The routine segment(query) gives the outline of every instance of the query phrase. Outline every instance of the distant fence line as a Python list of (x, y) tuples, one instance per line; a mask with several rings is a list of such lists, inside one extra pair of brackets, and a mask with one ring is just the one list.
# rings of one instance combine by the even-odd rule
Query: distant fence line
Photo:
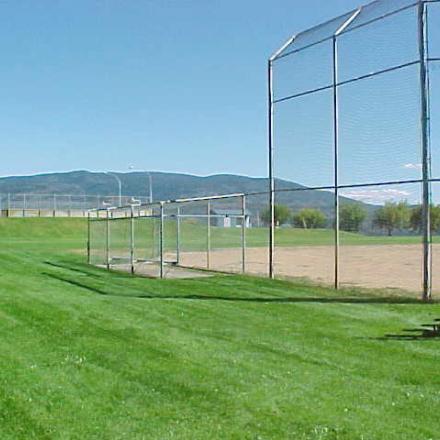
[(129, 204), (134, 200), (144, 203), (148, 202), (148, 196), (104, 195), (81, 194), (35, 193), (14, 193), (0, 193), (0, 212), (2, 217), (35, 217), (62, 216), (85, 217), (90, 209), (99, 209), (108, 206), (121, 206)]

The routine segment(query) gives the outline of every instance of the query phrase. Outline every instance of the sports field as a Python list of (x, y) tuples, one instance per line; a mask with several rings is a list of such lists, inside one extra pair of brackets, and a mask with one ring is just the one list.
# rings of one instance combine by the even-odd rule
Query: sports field
[(421, 331), (421, 325), (433, 323), (440, 315), (440, 304), (423, 304), (409, 296), (391, 296), (383, 291), (334, 290), (259, 278), (221, 275), (185, 280), (152, 280), (99, 269), (85, 265), (86, 222), (72, 219), (2, 219), (0, 223), (1, 236), (0, 267), (1, 358), (0, 381), (0, 438), (9, 439), (275, 439), (437, 439), (440, 404), (438, 365), (438, 340), (429, 330)]
[[(381, 288), (405, 290), (417, 294), (421, 291), (422, 269), (422, 245), (394, 245), (352, 245), (343, 247), (340, 252), (340, 283), (344, 286), (354, 286), (370, 288)], [(332, 285), (334, 281), (334, 246), (306, 246), (280, 247), (275, 250), (275, 270), (277, 277), (292, 278), (300, 278), (322, 284)], [(241, 270), (241, 250), (237, 248), (233, 249), (226, 248), (212, 251), (210, 258), (210, 269), (225, 272), (237, 272)], [(268, 270), (268, 248), (251, 248), (246, 250), (246, 273), (250, 274), (267, 276)], [(188, 267), (206, 267), (206, 252), (184, 252), (181, 257), (181, 264)], [(436, 274), (440, 272), (440, 258), (434, 258), (433, 262), (434, 280), (434, 292), (439, 293), (440, 287)], [(440, 245), (434, 244), (433, 249), (434, 256), (440, 256)]]
[[(403, 236), (366, 235), (341, 231), (340, 236), (339, 273), (341, 286), (403, 290), (419, 296), (422, 289), (422, 267), (423, 251), (420, 236), (411, 235)], [(275, 239), (275, 272), (277, 277), (299, 280), (306, 280), (325, 285), (334, 285), (334, 232), (329, 229), (320, 229), (308, 230), (292, 228), (281, 228), (276, 230)], [(238, 273), (242, 271), (241, 229), (235, 228), (211, 227), (210, 238), (209, 269), (218, 271)], [(207, 229), (206, 225), (183, 222), (181, 227), (179, 264), (186, 267), (208, 268), (207, 237)], [(246, 232), (246, 274), (268, 276), (268, 230), (264, 228), (248, 228)], [(118, 268), (118, 259), (126, 262), (129, 257), (129, 219), (112, 223), (112, 255), (116, 256), (114, 268)], [(136, 229), (136, 255), (149, 257), (146, 249), (155, 249), (158, 257), (158, 229), (153, 231), (153, 223), (141, 218)], [(176, 261), (176, 223), (168, 221), (165, 230), (165, 260)], [(433, 272), (433, 292), (440, 294), (440, 280), (437, 275), (440, 271), (440, 245), (438, 236), (434, 236), (432, 274)], [(158, 267), (139, 266), (138, 272), (150, 275), (158, 273)], [(101, 239), (101, 260), (105, 257), (103, 237)], [(119, 268), (128, 270), (127, 264), (122, 264)], [(101, 221), (101, 236), (105, 232)]]

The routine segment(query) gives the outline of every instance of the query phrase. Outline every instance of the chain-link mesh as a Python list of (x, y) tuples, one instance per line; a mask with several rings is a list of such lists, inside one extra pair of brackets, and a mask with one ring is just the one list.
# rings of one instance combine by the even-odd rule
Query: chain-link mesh
[(107, 239), (107, 223), (105, 219), (101, 219), (96, 216), (89, 218), (89, 262), (94, 265), (101, 266), (105, 266), (107, 263), (107, 253), (106, 251), (107, 247), (106, 243)]
[(146, 197), (130, 196), (112, 196), (65, 194), (51, 194), (29, 193), (2, 193), (0, 196), (0, 216), (9, 217), (86, 217), (89, 210), (94, 209), (101, 209), (108, 207), (129, 206), (134, 199), (144, 203), (148, 202)]
[[(273, 258), (274, 275), (308, 279), (338, 286), (355, 286), (429, 292), (429, 267), (435, 247), (430, 245), (429, 212), (432, 223), (438, 201), (430, 190), (434, 178), (439, 178), (440, 118), (439, 31), (440, 3), (405, 0), (379, 0), (298, 35), (270, 60), (271, 107), (271, 149), (274, 196), (274, 226), (275, 244)], [(433, 255), (432, 263), (435, 270), (437, 255)]]
[(334, 247), (332, 246), (334, 234), (333, 230), (334, 220), (334, 192), (329, 190), (321, 191), (299, 190), (291, 191), (277, 192), (275, 198), (275, 241), (274, 268), (277, 276), (291, 278), (312, 280), (319, 283), (331, 283), (334, 271), (333, 264)]

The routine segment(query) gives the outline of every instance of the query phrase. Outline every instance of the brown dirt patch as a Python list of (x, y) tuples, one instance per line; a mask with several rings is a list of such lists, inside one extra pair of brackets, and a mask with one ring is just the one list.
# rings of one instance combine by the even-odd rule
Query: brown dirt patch
[[(412, 292), (420, 292), (422, 284), (422, 245), (366, 245), (364, 246), (340, 246), (340, 279), (341, 285), (371, 288), (392, 289), (400, 289)], [(275, 269), (277, 277), (304, 278), (318, 283), (332, 285), (334, 277), (334, 248), (329, 246), (280, 247), (275, 250)], [(236, 249), (212, 250), (210, 258), (210, 269), (227, 272), (241, 272), (241, 249)], [(268, 271), (268, 251), (264, 248), (247, 248), (246, 253), (246, 270), (248, 274), (266, 275)], [(207, 257), (205, 252), (183, 252), (180, 263), (184, 266), (207, 268)], [(440, 270), (440, 245), (433, 245), (433, 285), (435, 292), (440, 292), (440, 280), (436, 284), (436, 275)]]

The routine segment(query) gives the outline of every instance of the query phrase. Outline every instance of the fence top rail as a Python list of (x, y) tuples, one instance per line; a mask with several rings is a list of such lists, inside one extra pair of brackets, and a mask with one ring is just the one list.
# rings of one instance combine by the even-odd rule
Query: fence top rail
[(248, 195), (245, 193), (231, 193), (233, 194), (216, 195), (199, 197), (185, 198), (169, 200), (158, 201), (150, 203), (142, 204), (125, 205), (116, 207), (106, 208), (94, 208), (87, 211), (92, 212), (97, 212), (106, 211), (110, 209), (115, 210), (128, 210), (133, 208), (140, 209), (146, 209), (163, 206), (164, 205), (187, 203), (201, 201), (206, 201), (223, 199), (234, 198), (242, 197)]
[[(351, 31), (383, 19), (425, 3), (436, 3), (440, 0), (399, 0), (395, 5), (391, 5), (389, 0), (375, 0), (350, 11), (295, 34), (269, 57), (269, 62), (273, 62), (280, 59), (337, 37)], [(386, 7), (382, 8), (383, 4)]]
[[(4, 192), (0, 193), (0, 197), (5, 196), (24, 196), (47, 197), (80, 197), (82, 198), (87, 197), (96, 199), (97, 197), (104, 198), (119, 198), (119, 195), (93, 194), (75, 194), (53, 193), (46, 193), (24, 192)], [(122, 198), (148, 198), (148, 196), (125, 195), (121, 195)]]

